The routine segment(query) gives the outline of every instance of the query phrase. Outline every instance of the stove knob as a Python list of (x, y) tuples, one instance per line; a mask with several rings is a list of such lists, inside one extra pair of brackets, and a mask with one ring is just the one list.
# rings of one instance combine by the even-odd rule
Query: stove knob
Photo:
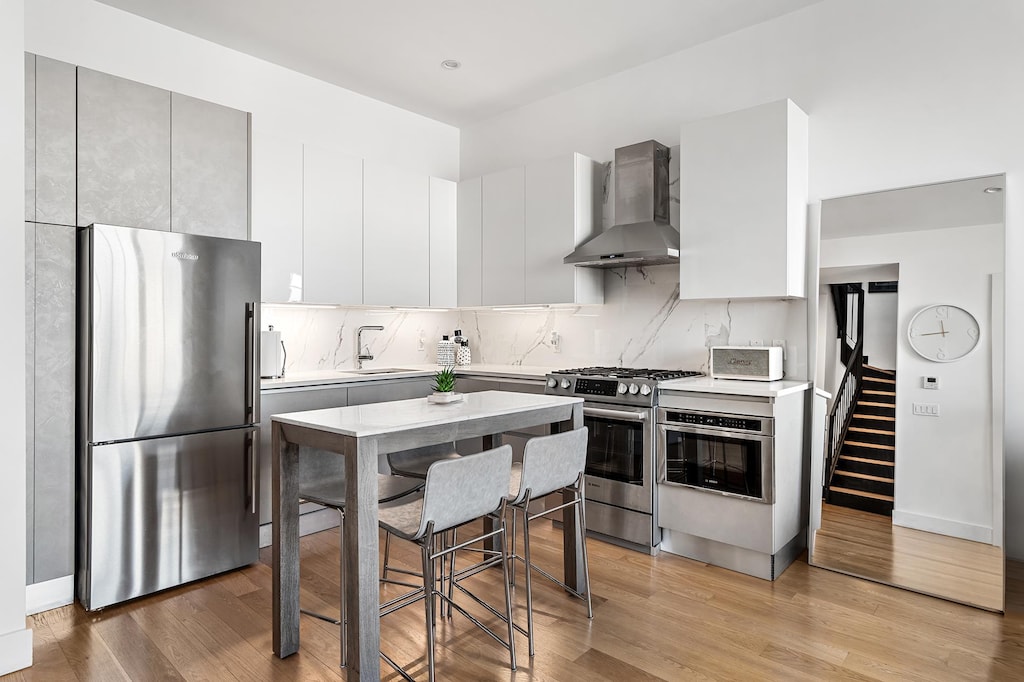
[(645, 384), (640, 387), (640, 394), (644, 396), (650, 395), (651, 391), (651, 389), (649, 385)]
[(560, 383), (561, 388), (566, 389), (570, 388), (571, 384), (570, 380), (566, 379), (562, 379)]
[(547, 381), (547, 387), (552, 388), (556, 387), (558, 382), (555, 378), (548, 378)]
[(628, 388), (626, 384), (624, 383), (619, 383), (617, 389), (618, 393), (620, 394), (624, 394), (627, 392)]
[(637, 384), (633, 383), (631, 383), (629, 387), (629, 393), (633, 395), (635, 395), (639, 392), (639, 388)]

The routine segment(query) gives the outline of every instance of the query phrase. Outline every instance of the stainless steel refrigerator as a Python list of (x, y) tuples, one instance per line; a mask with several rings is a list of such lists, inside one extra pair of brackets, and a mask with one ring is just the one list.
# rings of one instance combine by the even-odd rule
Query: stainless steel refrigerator
[(78, 442), (77, 597), (86, 609), (93, 610), (251, 563), (258, 557), (258, 452), (260, 243), (104, 225), (95, 225), (80, 231), (78, 271), (79, 322), (78, 343)]

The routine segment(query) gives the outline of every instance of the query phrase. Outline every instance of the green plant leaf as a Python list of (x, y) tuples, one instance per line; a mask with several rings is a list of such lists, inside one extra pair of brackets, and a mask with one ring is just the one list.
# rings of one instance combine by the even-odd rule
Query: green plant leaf
[(455, 366), (447, 366), (435, 373), (433, 390), (436, 392), (445, 393), (454, 391), (456, 381)]

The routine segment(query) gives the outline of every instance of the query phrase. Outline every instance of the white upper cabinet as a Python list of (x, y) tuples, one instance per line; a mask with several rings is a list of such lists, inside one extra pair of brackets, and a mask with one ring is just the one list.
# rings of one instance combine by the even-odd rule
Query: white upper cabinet
[(369, 305), (429, 306), (430, 265), (429, 260), (429, 180), (428, 176), (367, 160), (364, 164), (363, 282), (363, 303)]
[(303, 176), (303, 149), (301, 143), (288, 141), (254, 131), (252, 135), (252, 240), (262, 242), (262, 302), (302, 302)]
[(459, 306), (482, 306), (482, 178), (477, 177), (459, 182), (457, 194), (457, 302)]
[(347, 157), (331, 150), (305, 145), (303, 163), (303, 232), (302, 237), (304, 302), (343, 305), (360, 305), (363, 301), (363, 244), (362, 240), (363, 220), (363, 161), (358, 158)]
[(430, 262), (429, 279), (429, 305), (433, 307), (456, 307), (458, 303), (457, 277), (458, 273), (457, 222), (457, 183), (447, 180), (430, 177), (429, 182), (429, 258)]
[(525, 304), (603, 303), (603, 271), (591, 268), (581, 268), (564, 264), (562, 260), (580, 244), (596, 234), (595, 217), (599, 228), (600, 211), (594, 200), (601, 195), (594, 191), (595, 180), (601, 177), (599, 164), (580, 154), (572, 153), (545, 160), (528, 163), (525, 170), (525, 237), (524, 242)]
[(808, 183), (808, 118), (791, 100), (783, 100), (682, 125), (680, 148), (680, 298), (687, 299), (764, 298), (800, 298), (805, 296), (806, 222)]
[(482, 290), (481, 301), (483, 305), (525, 304), (524, 238), (525, 204), (525, 168), (519, 167), (485, 175), (482, 179), (482, 255), (481, 259), (482, 275)]

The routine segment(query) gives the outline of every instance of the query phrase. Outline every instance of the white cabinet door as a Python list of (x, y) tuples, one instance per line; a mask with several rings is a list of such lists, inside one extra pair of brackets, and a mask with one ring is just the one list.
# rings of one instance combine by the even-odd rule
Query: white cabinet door
[(528, 163), (525, 170), (525, 255), (524, 260), (525, 304), (603, 303), (603, 276), (601, 271), (591, 268), (579, 268), (563, 263), (563, 258), (573, 251), (575, 247), (595, 234), (595, 216), (600, 216), (594, 205), (595, 162), (583, 155), (572, 153), (545, 160)]
[(433, 307), (454, 307), (458, 306), (457, 277), (458, 272), (457, 233), (457, 182), (431, 177), (429, 183), (430, 288), (429, 295), (429, 305)]
[(344, 305), (360, 305), (363, 301), (363, 254), (362, 231), (363, 227), (362, 160), (341, 155), (331, 150), (306, 145), (304, 149), (303, 220), (303, 302)]
[(524, 168), (520, 167), (485, 175), (482, 180), (482, 305), (520, 304), (525, 303), (524, 264), (525, 178)]
[(365, 160), (364, 168), (363, 293), (365, 305), (429, 306), (429, 176)]
[(682, 125), (680, 159), (680, 297), (686, 299), (803, 297), (806, 241), (808, 116), (788, 100), (783, 100)]
[(477, 177), (459, 182), (458, 187), (457, 232), (458, 306), (482, 306), (482, 178)]
[(301, 143), (281, 139), (254, 131), (252, 137), (252, 215), (251, 224), (252, 240), (262, 242), (262, 302), (302, 302), (302, 268), (303, 152)]

